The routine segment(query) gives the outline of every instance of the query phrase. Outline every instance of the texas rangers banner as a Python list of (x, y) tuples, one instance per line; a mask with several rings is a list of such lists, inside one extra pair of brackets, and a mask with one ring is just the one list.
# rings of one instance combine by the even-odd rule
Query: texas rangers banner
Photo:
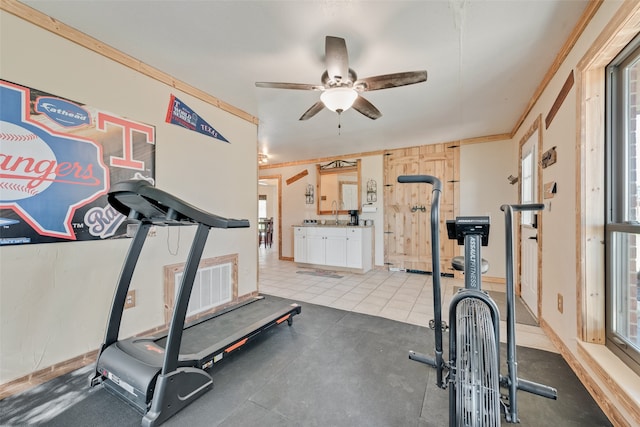
[(230, 142), (219, 133), (210, 125), (185, 104), (173, 95), (171, 96), (166, 117), (166, 123), (174, 124), (199, 133), (215, 138), (228, 143)]
[(155, 178), (155, 127), (127, 119), (63, 98), (5, 81), (0, 79), (0, 245), (59, 242), (81, 240), (98, 240), (126, 233), (125, 218), (108, 204), (106, 196), (111, 182), (129, 179), (146, 179), (153, 182)]

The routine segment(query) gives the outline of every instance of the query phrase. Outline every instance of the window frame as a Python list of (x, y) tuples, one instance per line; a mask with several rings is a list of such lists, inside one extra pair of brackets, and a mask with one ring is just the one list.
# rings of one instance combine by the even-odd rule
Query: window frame
[[(606, 97), (605, 130), (606, 134), (605, 167), (606, 190), (605, 201), (605, 274), (606, 304), (605, 328), (606, 346), (633, 370), (640, 375), (640, 342), (633, 345), (628, 334), (624, 335), (618, 332), (621, 328), (617, 324), (616, 310), (623, 308), (626, 313), (629, 307), (619, 307), (620, 296), (630, 299), (630, 293), (621, 288), (616, 288), (616, 283), (627, 284), (619, 270), (621, 265), (628, 265), (629, 260), (616, 258), (619, 253), (625, 254), (624, 248), (629, 248), (619, 236), (632, 235), (640, 236), (640, 221), (629, 221), (628, 197), (629, 193), (630, 177), (628, 172), (629, 158), (628, 150), (630, 133), (629, 118), (627, 66), (640, 60), (640, 35), (638, 35), (605, 67), (605, 91)], [(640, 132), (640, 122), (634, 126), (636, 132)], [(635, 88), (635, 96), (640, 96), (640, 88)], [(640, 79), (636, 79), (636, 85), (640, 84)]]
[[(534, 195), (537, 184), (537, 175), (538, 171), (537, 166), (537, 161), (536, 150), (529, 149), (520, 160), (521, 166), (521, 179), (522, 181), (520, 191), (520, 203), (537, 203), (537, 200), (534, 200)], [(534, 216), (532, 211), (522, 211), (520, 221), (521, 225), (525, 225), (530, 227), (534, 227)], [(521, 149), (529, 143), (534, 138), (539, 139), (539, 129), (537, 129), (529, 136), (521, 147)], [(525, 171), (525, 165), (526, 165), (529, 171)], [(536, 142), (535, 147), (539, 146)]]

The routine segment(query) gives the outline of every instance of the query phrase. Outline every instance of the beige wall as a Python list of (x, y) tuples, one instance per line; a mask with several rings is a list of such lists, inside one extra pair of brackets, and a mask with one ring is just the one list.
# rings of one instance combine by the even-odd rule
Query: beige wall
[[(576, 144), (580, 139), (580, 130), (577, 126), (577, 90), (574, 84), (547, 130), (544, 122), (570, 72), (587, 53), (598, 37), (607, 27), (624, 1), (609, 0), (604, 2), (526, 117), (510, 140), (466, 145), (461, 147), (460, 188), (460, 215), (489, 214), (492, 219), (491, 245), (483, 251), (484, 257), (491, 260), (491, 276), (504, 278), (504, 221), (499, 205), (518, 202), (518, 185), (511, 186), (506, 179), (509, 175), (517, 176), (519, 143), (538, 117), (542, 117), (542, 152), (556, 146), (558, 162), (542, 171), (542, 184), (556, 181), (558, 191), (553, 199), (544, 200), (546, 207), (542, 215), (542, 302), (541, 319), (587, 386), (609, 414), (621, 425), (638, 425), (640, 421), (640, 378), (602, 345), (579, 344), (578, 321), (578, 287), (576, 270), (577, 252), (576, 220), (577, 204), (577, 169)], [(307, 218), (315, 218), (315, 212), (301, 209), (285, 195), (284, 204), (290, 204), (289, 226)], [(299, 172), (300, 167), (283, 168), (283, 178)], [(562, 314), (557, 308), (557, 294), (563, 295), (564, 306)], [(381, 265), (383, 250), (377, 247), (376, 265)], [(284, 255), (293, 253), (289, 245)], [(377, 205), (382, 206), (383, 202), (380, 196)]]
[[(260, 170), (260, 176), (269, 176), (280, 175), (282, 179), (282, 256), (286, 258), (293, 258), (293, 226), (300, 224), (306, 219), (328, 219), (333, 217), (327, 215), (317, 216), (317, 187), (314, 193), (315, 204), (309, 205), (305, 204), (305, 191), (308, 184), (317, 185), (316, 161), (292, 166), (278, 167)], [(384, 266), (383, 226), (383, 164), (382, 155), (361, 157), (361, 177), (362, 185), (361, 192), (362, 202), (366, 203), (366, 183), (369, 179), (373, 179), (377, 182), (378, 197), (377, 202), (373, 204), (378, 210), (374, 213), (362, 213), (360, 219), (372, 219), (374, 223), (374, 262), (376, 266)], [(286, 180), (306, 170), (309, 174), (287, 186)], [(349, 219), (348, 215), (340, 215), (339, 219), (345, 221)], [(324, 161), (320, 164), (325, 164), (330, 161)], [(353, 160), (345, 157), (344, 160)]]
[[(542, 214), (542, 236), (543, 242), (542, 257), (542, 316), (565, 343), (569, 344), (576, 339), (576, 231), (576, 159), (575, 150), (577, 134), (576, 123), (576, 107), (577, 99), (575, 86), (571, 89), (548, 129), (545, 128), (545, 119), (549, 112), (569, 74), (619, 7), (620, 2), (605, 2), (554, 77), (513, 138), (514, 145), (518, 144), (538, 117), (542, 116), (542, 152), (556, 145), (557, 163), (543, 170), (542, 183), (557, 181), (558, 192), (553, 199), (544, 200), (546, 207)], [(558, 313), (556, 302), (557, 293), (564, 294), (564, 313)]]
[[(513, 139), (515, 143), (519, 142), (538, 116), (542, 116), (542, 151), (555, 147), (557, 152), (557, 163), (543, 170), (542, 183), (557, 182), (557, 193), (554, 198), (545, 200), (546, 207), (542, 217), (542, 319), (553, 337), (560, 345), (565, 356), (605, 409), (616, 425), (640, 425), (640, 377), (626, 366), (603, 345), (582, 343), (578, 329), (578, 305), (590, 298), (596, 298), (601, 304), (605, 304), (604, 297), (596, 295), (578, 295), (579, 284), (576, 269), (578, 253), (576, 214), (581, 209), (577, 204), (578, 184), (576, 177), (583, 165), (579, 164), (576, 147), (583, 139), (578, 123), (578, 106), (582, 101), (578, 96), (579, 79), (569, 92), (548, 129), (544, 122), (569, 74), (583, 58), (594, 54), (588, 51), (610, 24), (623, 3), (619, 1), (605, 1), (578, 40)], [(590, 105), (598, 105), (597, 109), (603, 110), (605, 100), (601, 99), (589, 99)], [(557, 294), (563, 295), (563, 312), (557, 309)], [(604, 265), (602, 260), (586, 259), (590, 265)], [(584, 170), (584, 174), (590, 175), (596, 171)], [(638, 2), (624, 2), (627, 6)]]
[[(251, 219), (252, 229), (211, 231), (205, 252), (206, 257), (239, 253), (239, 291), (241, 295), (255, 291), (257, 286), (257, 234), (255, 222), (257, 215), (257, 130), (255, 125), (135, 72), (4, 12), (0, 12), (0, 78), (42, 90), (155, 126), (156, 132), (156, 185), (195, 205), (222, 216)], [(109, 308), (119, 271), (130, 241), (113, 241), (61, 243), (0, 247), (0, 384), (98, 348), (102, 340)], [(121, 333), (126, 336), (163, 324), (163, 266), (185, 261), (193, 230), (188, 228), (158, 229), (157, 237), (149, 239), (141, 258), (133, 287), (137, 293), (137, 306), (125, 312)], [(229, 140), (229, 144), (163, 122), (172, 92), (189, 105)], [(238, 193), (251, 196), (238, 198)]]
[[(518, 202), (518, 185), (511, 185), (507, 179), (509, 175), (518, 176), (517, 144), (510, 140), (463, 145), (460, 149), (460, 215), (490, 215), (491, 223), (489, 242), (488, 246), (482, 248), (482, 258), (489, 261), (490, 267), (487, 276), (505, 279), (505, 238), (504, 215), (499, 206)], [(461, 255), (465, 252), (460, 248)]]
[[(517, 203), (517, 186), (510, 185), (506, 179), (509, 175), (518, 173), (517, 148), (510, 140), (485, 143), (462, 145), (460, 156), (460, 215), (490, 215), (492, 220), (492, 227), (489, 247), (483, 248), (483, 257), (489, 260), (491, 265), (488, 275), (499, 278), (505, 277), (504, 235), (504, 222), (500, 206), (505, 203)], [(264, 169), (259, 172), (261, 176), (281, 175), (283, 183), (282, 199), (283, 257), (293, 257), (293, 235), (292, 226), (300, 224), (304, 219), (314, 219), (331, 218), (326, 215), (319, 216), (316, 212), (316, 205), (306, 205), (304, 195), (307, 184), (316, 184), (316, 162), (305, 164)], [(361, 219), (374, 219), (375, 231), (375, 266), (384, 267), (384, 199), (384, 168), (382, 155), (361, 156), (362, 178), (362, 200), (366, 201), (366, 182), (373, 178), (377, 184), (378, 196), (376, 204), (377, 213), (361, 213)], [(285, 180), (305, 170), (310, 174), (288, 186)], [(348, 216), (341, 216), (340, 220), (346, 220)], [(322, 164), (329, 163), (323, 160)]]
[[(255, 219), (257, 210), (255, 127), (183, 94), (185, 101), (204, 116), (233, 143), (228, 145), (162, 123), (170, 89), (2, 12), (0, 77), (103, 108), (157, 126), (157, 184), (204, 208), (223, 215)], [(0, 370), (0, 383), (96, 348), (101, 339), (113, 286), (127, 245), (124, 241), (38, 245), (0, 248)], [(578, 350), (576, 280), (576, 180), (577, 98), (575, 85), (564, 101), (549, 129), (542, 128), (543, 151), (557, 146), (558, 162), (543, 171), (543, 183), (557, 181), (558, 192), (543, 214), (542, 319), (583, 370), (580, 374), (610, 399), (611, 408), (622, 412), (629, 425), (638, 425), (625, 408), (639, 403), (640, 378), (625, 368), (601, 346), (596, 347), (606, 361), (601, 370), (611, 373), (609, 384), (599, 380)], [(492, 246), (484, 253), (494, 264), (492, 276), (496, 276), (504, 261), (496, 263), (502, 248), (502, 213), (498, 209), (501, 203), (517, 201), (517, 186), (509, 186), (506, 177), (517, 173), (518, 144), (537, 117), (546, 117), (568, 75), (610, 21), (623, 2), (607, 0), (602, 5), (510, 142), (495, 142), (462, 146), (460, 214), (489, 213), (493, 219)], [(150, 250), (140, 262), (145, 274), (138, 288), (139, 307), (127, 311), (123, 328), (125, 335), (154, 326), (161, 320), (160, 265), (171, 263), (185, 255), (187, 231), (180, 235), (180, 253), (176, 258), (168, 254), (178, 236), (161, 229)], [(305, 185), (316, 183), (315, 163), (262, 170), (261, 175), (282, 175), (282, 256), (293, 257), (291, 226), (316, 217), (315, 205), (304, 204)], [(239, 252), (242, 293), (256, 287), (256, 226), (248, 230), (214, 232), (206, 255)], [(375, 220), (375, 266), (383, 266), (383, 156), (362, 156), (362, 183), (373, 177), (378, 183), (378, 212), (362, 216)], [(306, 168), (310, 174), (288, 186), (285, 181)], [(556, 294), (564, 295), (563, 314), (556, 309)], [(244, 199), (233, 198), (237, 194), (253, 195)]]

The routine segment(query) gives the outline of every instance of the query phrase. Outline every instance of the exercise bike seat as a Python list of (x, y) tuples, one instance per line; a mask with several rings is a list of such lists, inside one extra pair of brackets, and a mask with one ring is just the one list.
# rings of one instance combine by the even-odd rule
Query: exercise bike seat
[[(456, 256), (452, 258), (451, 264), (454, 270), (459, 271), (464, 271), (465, 261), (465, 257), (463, 256)], [(481, 272), (482, 274), (486, 273), (489, 269), (489, 263), (484, 257), (481, 261)]]

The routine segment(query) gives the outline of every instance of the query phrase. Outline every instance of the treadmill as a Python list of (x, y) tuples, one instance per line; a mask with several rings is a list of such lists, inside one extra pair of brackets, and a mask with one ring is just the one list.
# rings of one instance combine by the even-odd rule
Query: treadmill
[[(156, 426), (162, 423), (213, 387), (213, 381), (206, 369), (272, 326), (286, 322), (291, 326), (293, 316), (301, 312), (300, 305), (276, 302), (263, 297), (256, 297), (228, 309), (185, 326), (185, 318), (193, 284), (210, 228), (248, 228), (250, 221), (224, 218), (207, 212), (193, 206), (143, 180), (131, 180), (113, 184), (108, 195), (108, 201), (117, 210), (138, 225), (123, 266), (113, 300), (104, 341), (100, 348), (95, 371), (90, 378), (91, 387), (102, 383), (107, 390), (126, 401), (143, 414), (142, 426)], [(179, 226), (196, 225), (197, 229), (184, 269), (167, 335), (150, 337), (133, 337), (122, 340), (118, 338), (126, 297), (137, 262), (150, 228), (154, 225), (167, 226)]]

